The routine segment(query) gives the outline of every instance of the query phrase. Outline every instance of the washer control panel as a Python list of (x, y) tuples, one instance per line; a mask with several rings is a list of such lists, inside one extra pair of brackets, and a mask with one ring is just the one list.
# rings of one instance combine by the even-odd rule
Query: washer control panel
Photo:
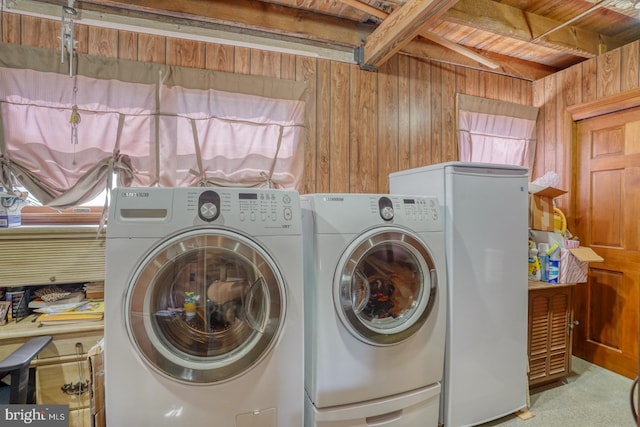
[(289, 224), (293, 221), (298, 204), (297, 193), (285, 190), (251, 189), (209, 189), (196, 191), (192, 190), (187, 205), (195, 207), (199, 218), (203, 221), (210, 223), (217, 221), (223, 221), (227, 224), (234, 221), (240, 224), (274, 225)]

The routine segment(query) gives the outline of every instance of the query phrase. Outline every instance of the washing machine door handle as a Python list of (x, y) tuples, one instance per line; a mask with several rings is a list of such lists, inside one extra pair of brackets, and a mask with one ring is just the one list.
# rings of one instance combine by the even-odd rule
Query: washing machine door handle
[(371, 296), (369, 283), (367, 278), (358, 267), (354, 271), (351, 282), (350, 297), (353, 310), (357, 313), (360, 313), (366, 306)]
[(259, 277), (249, 288), (243, 301), (243, 307), (247, 323), (253, 330), (261, 334), (265, 332), (269, 318), (268, 312), (269, 300), (268, 290), (262, 277)]

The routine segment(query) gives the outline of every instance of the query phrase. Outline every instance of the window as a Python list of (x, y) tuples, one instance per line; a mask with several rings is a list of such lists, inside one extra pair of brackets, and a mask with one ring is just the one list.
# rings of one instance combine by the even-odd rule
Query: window
[(532, 169), (535, 150), (535, 126), (539, 108), (519, 104), (458, 94), (457, 99), (459, 156), (460, 161), (520, 165)]
[[(8, 188), (20, 185), (47, 207), (58, 209), (72, 209), (87, 203), (114, 186), (238, 186), (300, 189), (302, 185), (304, 157), (305, 84), (300, 82), (150, 64), (78, 55), (76, 74), (71, 78), (54, 51), (11, 45), (0, 45), (0, 184)], [(59, 64), (58, 69), (51, 69), (51, 64)]]

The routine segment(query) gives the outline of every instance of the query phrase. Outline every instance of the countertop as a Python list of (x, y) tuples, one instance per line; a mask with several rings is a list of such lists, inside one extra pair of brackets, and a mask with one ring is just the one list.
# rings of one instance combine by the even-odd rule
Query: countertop
[(2, 340), (45, 335), (53, 335), (74, 333), (103, 331), (104, 327), (104, 321), (92, 321), (58, 325), (41, 325), (37, 322), (38, 314), (32, 314), (17, 322), (12, 321), (0, 327), (0, 343)]
[(574, 286), (577, 284), (575, 283), (550, 283), (539, 281), (529, 280), (528, 283), (528, 290), (545, 289), (563, 287)]

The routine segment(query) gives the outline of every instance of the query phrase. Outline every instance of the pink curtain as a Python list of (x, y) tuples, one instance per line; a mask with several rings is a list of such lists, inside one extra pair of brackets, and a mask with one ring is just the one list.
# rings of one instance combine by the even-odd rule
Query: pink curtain
[(535, 150), (535, 126), (539, 108), (501, 101), (458, 94), (457, 98), (459, 161), (521, 165), (532, 169)]
[[(69, 77), (68, 70), (60, 66), (59, 54), (53, 51), (4, 44), (0, 45), (0, 184), (10, 189), (17, 181), (42, 203), (54, 207), (71, 207), (90, 200), (112, 185), (111, 178), (116, 177), (116, 185), (139, 186), (258, 186), (300, 189), (302, 185), (304, 156), (305, 84), (300, 82), (116, 60), (78, 55), (76, 75)], [(74, 127), (72, 117), (80, 117)]]

